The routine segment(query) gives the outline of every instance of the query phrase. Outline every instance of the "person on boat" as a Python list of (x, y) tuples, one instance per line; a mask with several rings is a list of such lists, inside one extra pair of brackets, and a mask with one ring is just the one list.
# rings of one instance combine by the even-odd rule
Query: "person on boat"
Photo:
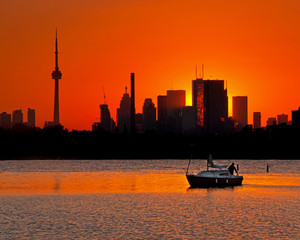
[(235, 174), (234, 173), (234, 171), (238, 174), (237, 170), (233, 162), (229, 167), (228, 169), (231, 175)]

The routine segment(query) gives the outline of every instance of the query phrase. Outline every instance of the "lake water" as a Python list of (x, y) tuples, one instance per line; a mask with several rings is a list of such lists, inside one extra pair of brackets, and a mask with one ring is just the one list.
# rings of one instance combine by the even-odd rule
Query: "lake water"
[[(188, 161), (184, 160), (28, 160), (24, 161), (0, 161), (0, 239), (300, 239), (300, 160), (233, 160), (239, 167), (239, 173), (244, 176), (243, 186), (230, 188), (189, 189), (185, 174)], [(193, 160), (190, 171), (204, 170), (206, 162), (202, 160)], [(221, 159), (218, 163), (232, 163)], [(270, 171), (266, 172), (267, 163)]]

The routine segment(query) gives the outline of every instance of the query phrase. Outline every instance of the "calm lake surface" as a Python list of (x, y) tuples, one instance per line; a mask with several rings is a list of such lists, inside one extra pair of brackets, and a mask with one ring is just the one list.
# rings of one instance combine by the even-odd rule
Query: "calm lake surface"
[[(185, 176), (188, 160), (27, 160), (25, 161), (0, 161), (0, 239), (300, 239), (300, 160), (233, 160), (239, 167), (239, 173), (244, 176), (243, 186), (230, 188), (190, 189)], [(206, 160), (194, 160), (191, 164), (191, 171), (205, 170)], [(214, 160), (219, 164), (230, 164), (228, 160)], [(270, 171), (266, 172), (267, 163)]]

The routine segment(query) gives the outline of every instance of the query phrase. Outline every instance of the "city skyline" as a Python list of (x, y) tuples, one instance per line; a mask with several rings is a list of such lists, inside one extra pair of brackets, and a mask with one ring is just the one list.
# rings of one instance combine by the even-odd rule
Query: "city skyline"
[[(143, 103), (146, 98), (150, 98), (157, 107), (157, 96), (162, 95), (169, 89), (186, 89), (186, 104), (192, 105), (192, 81), (195, 77), (195, 65), (204, 63), (204, 79), (224, 79), (228, 83), (229, 116), (231, 116), (231, 96), (248, 96), (248, 115), (252, 116), (253, 112), (261, 112), (261, 122), (264, 127), (268, 118), (286, 113), (291, 120), (291, 111), (299, 108), (300, 97), (297, 91), (300, 86), (299, 76), (297, 71), (300, 53), (298, 43), (300, 39), (299, 16), (300, 3), (293, 1), (285, 3), (279, 1), (271, 4), (255, 1), (239, 3), (235, 1), (226, 4), (219, 0), (213, 4), (207, 1), (190, 1), (184, 4), (177, 1), (144, 2), (126, 1), (99, 2), (89, 1), (83, 5), (77, 2), (70, 5), (65, 1), (38, 4), (30, 0), (25, 2), (14, 3), (6, 2), (1, 9), (1, 22), (3, 37), (0, 42), (5, 47), (2, 54), (0, 70), (3, 74), (1, 82), (0, 112), (12, 113), (16, 109), (26, 110), (28, 105), (36, 110), (36, 126), (43, 127), (45, 121), (53, 119), (53, 101), (54, 97), (53, 80), (49, 76), (53, 69), (53, 37), (57, 26), (60, 39), (60, 65), (64, 73), (64, 80), (60, 84), (60, 122), (68, 129), (89, 129), (99, 116), (99, 105), (104, 103), (102, 90), (104, 85), (111, 116), (116, 122), (116, 112), (125, 86), (129, 86), (128, 73), (132, 72), (136, 73), (136, 85), (135, 90), (136, 113), (142, 113)], [(52, 18), (54, 8), (58, 18)], [(248, 122), (252, 125), (252, 117), (248, 117)]]

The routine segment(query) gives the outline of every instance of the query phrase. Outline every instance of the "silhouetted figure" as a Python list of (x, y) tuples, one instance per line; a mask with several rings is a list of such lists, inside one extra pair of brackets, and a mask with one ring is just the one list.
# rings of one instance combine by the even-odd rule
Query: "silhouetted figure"
[(239, 164), (237, 164), (237, 171), (239, 171)]
[(267, 163), (267, 167), (266, 171), (269, 172), (269, 165)]
[(238, 174), (237, 170), (233, 162), (229, 167), (228, 169), (231, 175), (235, 174), (234, 173), (234, 171)]

